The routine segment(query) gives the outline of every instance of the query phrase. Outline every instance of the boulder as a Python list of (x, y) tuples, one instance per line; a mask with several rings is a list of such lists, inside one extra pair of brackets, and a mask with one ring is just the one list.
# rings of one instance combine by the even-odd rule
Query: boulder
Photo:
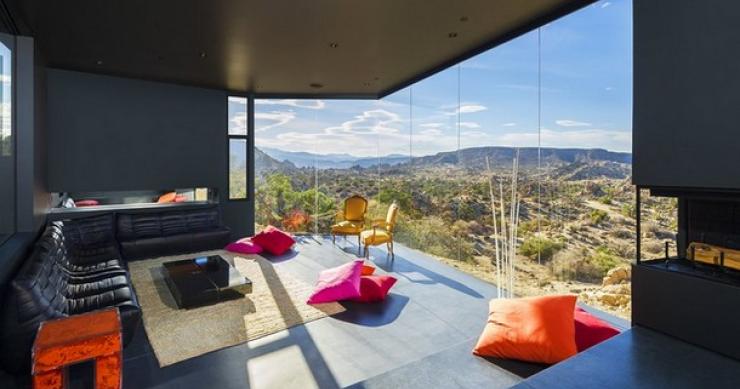
[(619, 284), (631, 281), (631, 268), (628, 266), (621, 266), (612, 269), (608, 271), (605, 277), (603, 277), (602, 284), (604, 286)]

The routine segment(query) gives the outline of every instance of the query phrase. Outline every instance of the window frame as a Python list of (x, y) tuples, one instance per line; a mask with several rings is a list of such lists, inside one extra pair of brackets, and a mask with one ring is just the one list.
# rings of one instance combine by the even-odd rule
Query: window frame
[[(252, 131), (251, 121), (250, 102), (251, 97), (243, 95), (233, 94), (228, 94), (226, 97), (227, 106), (226, 125), (225, 131), (227, 136), (226, 147), (226, 177), (227, 199), (231, 202), (237, 202), (248, 201), (250, 197), (249, 189), (250, 171), (249, 155), (250, 151), (250, 143), (249, 136)], [(231, 198), (231, 165), (230, 161), (231, 149), (231, 140), (243, 140), (245, 144), (245, 182), (244, 186), (245, 193), (244, 197)], [(230, 116), (228, 110), (228, 100), (231, 98), (239, 98), (245, 100), (245, 108), (247, 120), (247, 125), (246, 134), (231, 134), (229, 130), (229, 124)]]

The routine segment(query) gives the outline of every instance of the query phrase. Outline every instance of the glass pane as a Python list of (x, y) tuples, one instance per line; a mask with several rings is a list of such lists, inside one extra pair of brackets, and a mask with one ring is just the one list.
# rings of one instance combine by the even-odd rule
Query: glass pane
[[(613, 285), (604, 278), (614, 268), (628, 269), (635, 256), (635, 190), (631, 184), (632, 76), (632, 10), (630, 1), (600, 1), (541, 28), (542, 84), (542, 204), (543, 216), (540, 248), (548, 251), (546, 264), (550, 271), (543, 274), (542, 282), (556, 292), (577, 291), (580, 301), (624, 318), (630, 318), (629, 280)], [(645, 242), (646, 253), (657, 255), (662, 252), (661, 242), (652, 234)], [(668, 228), (657, 222), (651, 229), (659, 234)], [(650, 199), (650, 204), (658, 204), (662, 199)], [(610, 274), (627, 274), (614, 271)]]
[(247, 199), (247, 154), (246, 139), (229, 139), (229, 199)]
[(247, 117), (246, 113), (247, 107), (247, 99), (240, 97), (228, 97), (228, 135), (247, 135)]
[[(546, 293), (529, 273), (536, 269), (538, 254), (525, 249), (538, 236), (539, 216), (537, 204), (538, 134), (537, 116), (538, 97), (537, 31), (524, 35), (461, 63), (461, 101), (466, 102), (460, 117), (461, 145), (461, 166), (466, 178), (460, 205), (461, 209), (458, 228), (463, 229), (462, 237), (473, 252), (470, 260), (461, 266), (477, 275), (501, 287), (500, 294), (506, 296), (509, 291), (517, 295), (526, 295)], [(518, 164), (516, 171), (514, 165), (515, 160)]]
[(1, 84), (0, 89), (0, 243), (4, 240), (3, 236), (14, 233), (15, 227), (15, 172), (14, 139), (12, 129), (11, 107), (12, 95), (11, 50), (3, 44), (0, 44), (0, 80)]
[(327, 136), (328, 121), (329, 117), (322, 112), (329, 109), (328, 104), (320, 100), (270, 99), (257, 99), (255, 103), (255, 177), (256, 192), (255, 207), (255, 227), (257, 231), (267, 225), (272, 225), (296, 233), (315, 233), (325, 228), (330, 217), (334, 212), (334, 204), (320, 188), (319, 181), (325, 179), (319, 171), (320, 167), (332, 165), (333, 155), (338, 148), (332, 136)]

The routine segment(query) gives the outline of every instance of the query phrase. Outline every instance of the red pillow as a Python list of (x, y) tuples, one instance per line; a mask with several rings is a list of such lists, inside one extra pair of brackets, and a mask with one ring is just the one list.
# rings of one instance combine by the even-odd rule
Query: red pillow
[(85, 200), (81, 200), (75, 201), (75, 205), (76, 207), (95, 206), (99, 205), (99, 202), (97, 200), (91, 199), (87, 199)]
[(262, 247), (266, 251), (274, 255), (280, 255), (286, 252), (293, 246), (295, 242), (292, 236), (272, 226), (269, 226), (253, 237), (252, 242)]
[(368, 276), (360, 276), (360, 296), (352, 300), (358, 302), (375, 302), (384, 300), (392, 286), (396, 283), (397, 279), (391, 276), (385, 275), (381, 275), (375, 276), (372, 275)]
[(173, 201), (173, 202), (178, 203), (187, 201), (187, 199), (185, 195), (178, 195), (180, 194), (176, 195)]
[(614, 336), (620, 333), (617, 329), (613, 327), (604, 321), (596, 317), (579, 307), (576, 307), (574, 314), (575, 328), (575, 338), (578, 352), (585, 350)]

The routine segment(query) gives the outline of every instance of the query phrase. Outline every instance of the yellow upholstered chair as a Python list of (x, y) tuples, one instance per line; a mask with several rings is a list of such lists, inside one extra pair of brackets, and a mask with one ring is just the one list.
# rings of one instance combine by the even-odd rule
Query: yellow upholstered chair
[(365, 216), (368, 206), (368, 202), (363, 196), (355, 195), (345, 199), (343, 210), (337, 214), (337, 220), (342, 219), (331, 227), (331, 231), (333, 243), (335, 243), (336, 234), (345, 236), (350, 235), (358, 235), (358, 250), (359, 252), (360, 240), (360, 234), (365, 226)]
[(373, 246), (385, 243), (391, 256), (391, 259), (394, 259), (393, 244), (393, 232), (396, 222), (399, 206), (394, 202), (389, 208), (385, 219), (379, 219), (373, 221), (372, 229), (363, 231), (360, 236), (361, 240), (364, 245), (364, 254), (367, 258), (369, 254), (368, 246), (373, 245)]

